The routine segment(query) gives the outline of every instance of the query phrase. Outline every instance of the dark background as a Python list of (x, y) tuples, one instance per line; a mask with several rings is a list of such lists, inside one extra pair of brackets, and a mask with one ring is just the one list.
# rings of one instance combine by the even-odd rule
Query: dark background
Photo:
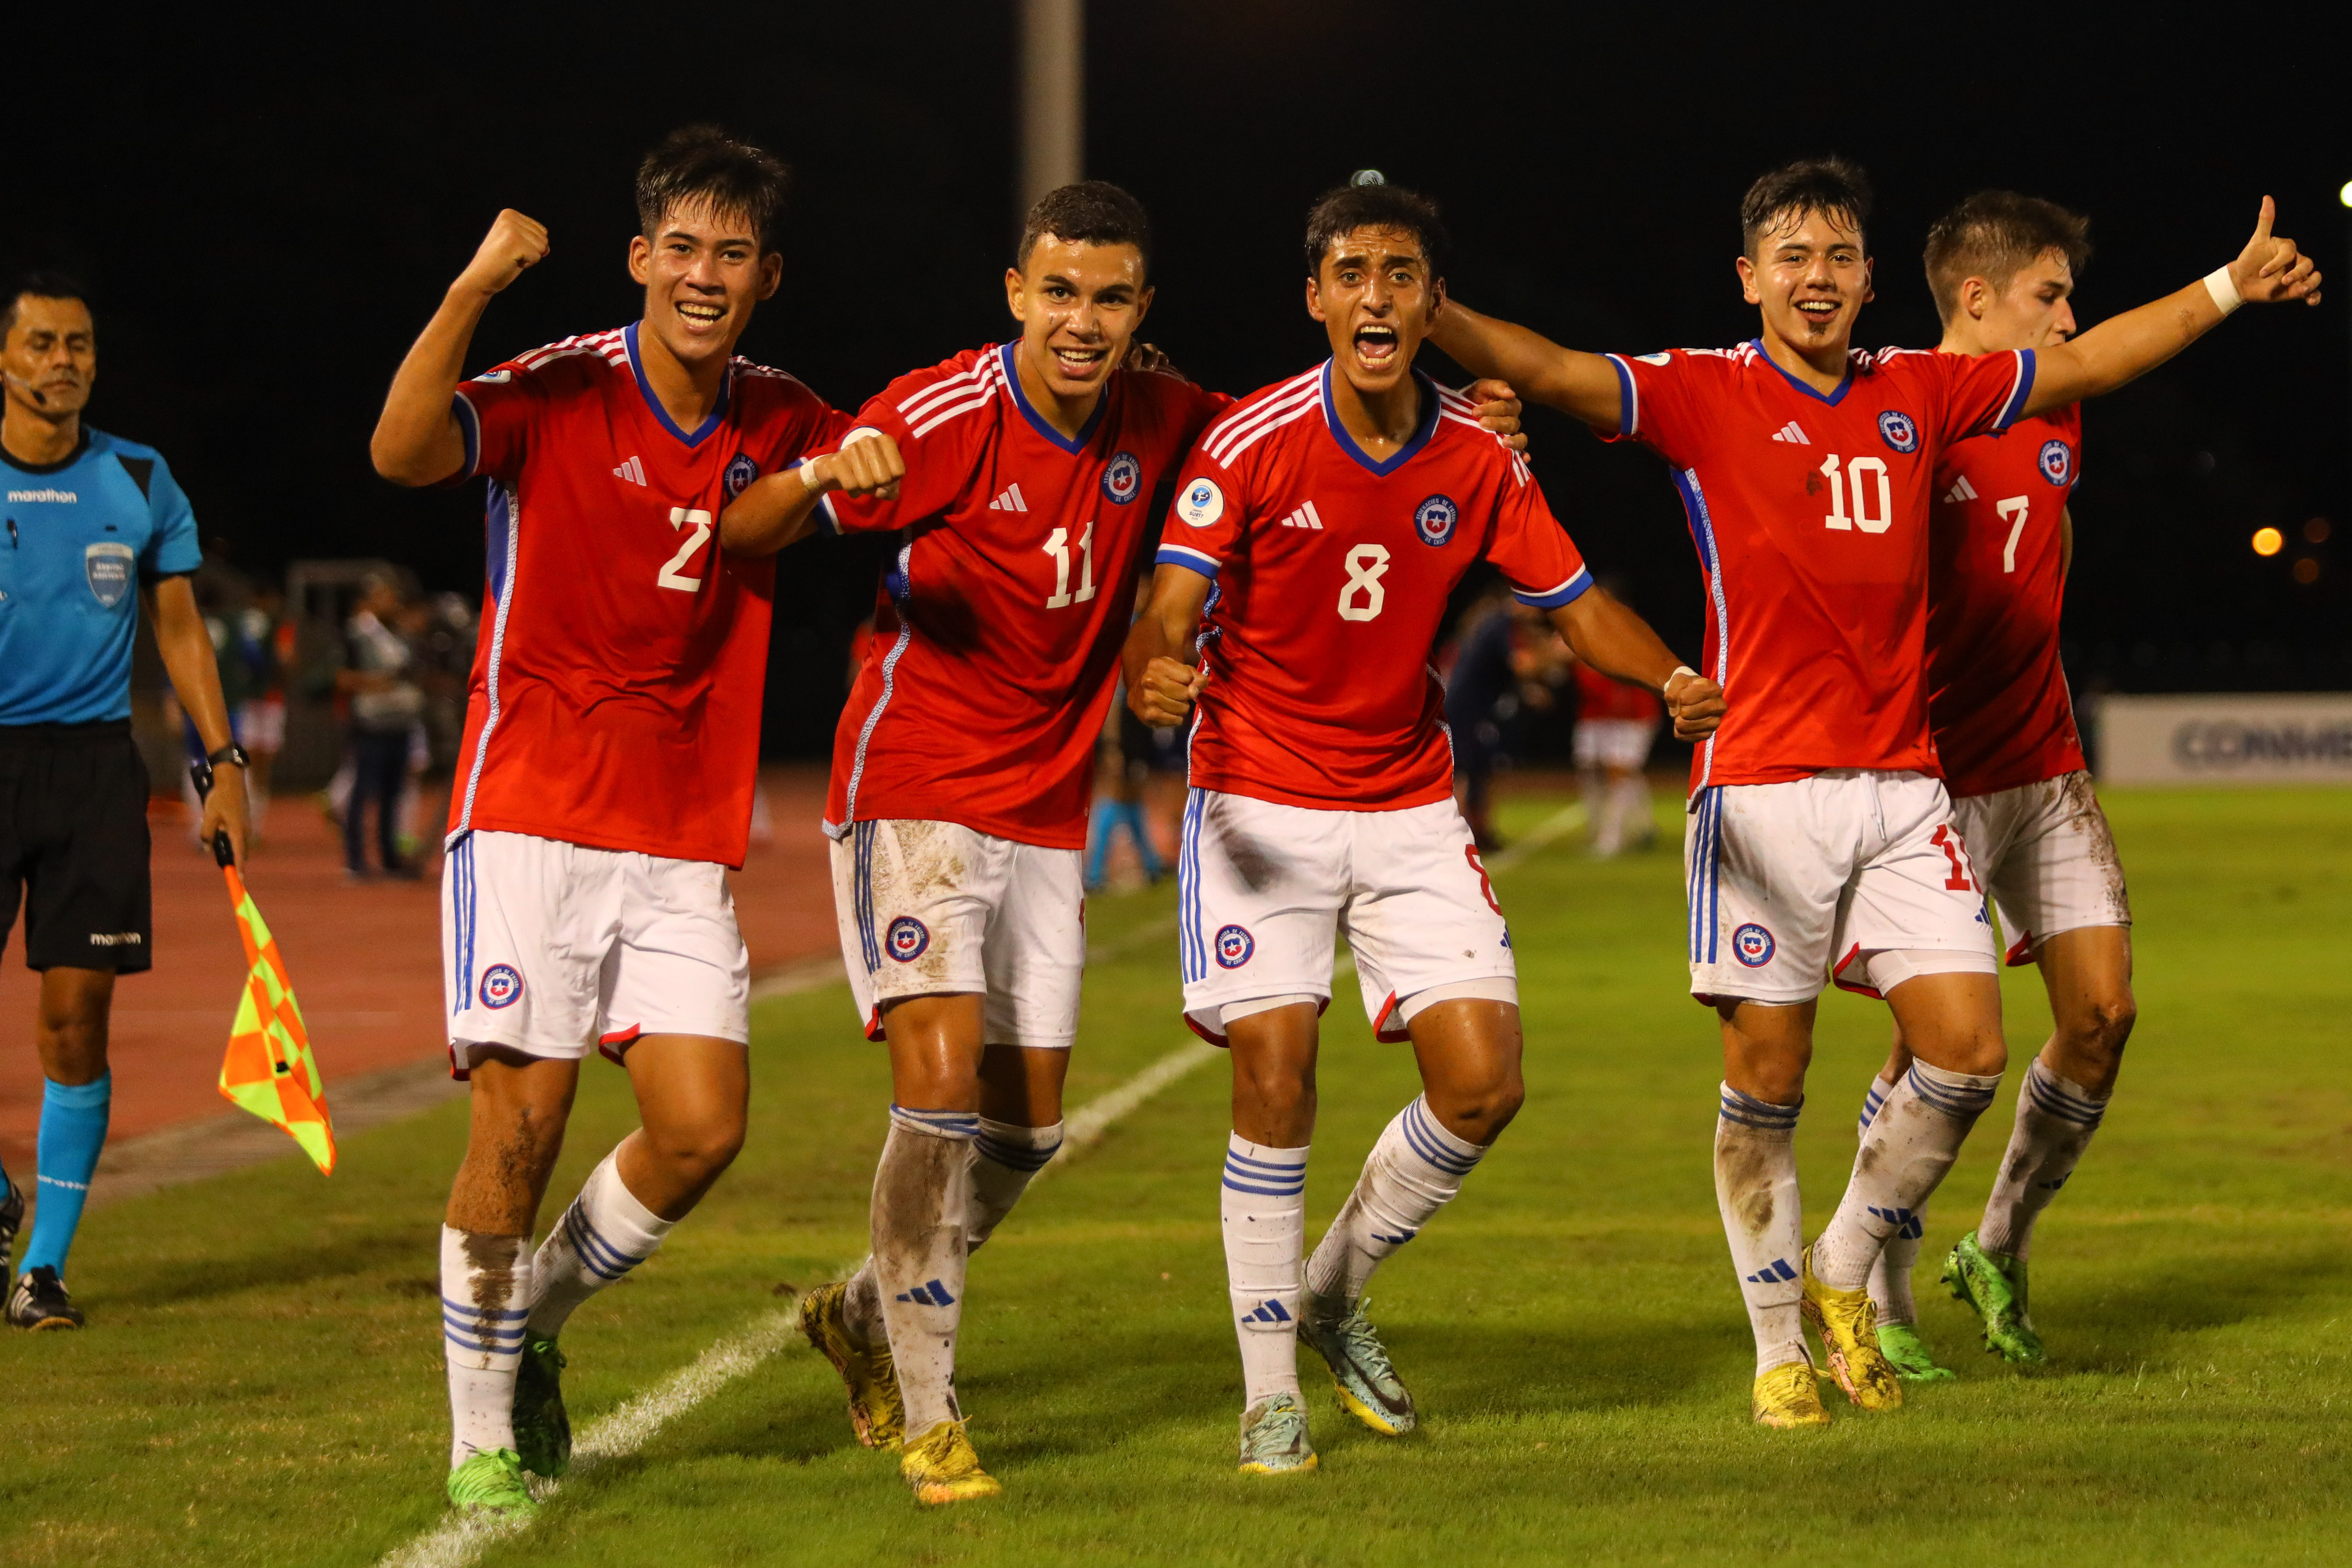
[[(1156, 215), (1160, 298), (1148, 334), (1204, 383), (1240, 392), (1296, 371), (1324, 352), (1299, 304), (1298, 220), (1313, 195), (1366, 164), (1440, 197), (1456, 231), (1455, 293), (1592, 350), (1726, 344), (1755, 332), (1732, 276), (1738, 198), (1757, 172), (1787, 158), (1837, 150), (1867, 164), (1881, 193), (1871, 231), (1880, 287), (1857, 341), (1931, 345), (1938, 330), (1916, 257), (1933, 215), (1974, 188), (2006, 184), (2087, 210), (2099, 250), (2077, 296), (2084, 325), (2191, 280), (2237, 254), (2264, 192), (2335, 280), (2321, 308), (2250, 309), (2174, 364), (2089, 409), (2066, 650), (2073, 675), (2131, 690), (2352, 685), (2352, 535), (2307, 544), (2309, 519), (2347, 517), (2347, 217), (2336, 191), (2352, 173), (2339, 57), (2306, 39), (2214, 40), (2235, 16), (2077, 27), (2071, 13), (1642, 8), (1120, 0), (1089, 15), (1087, 173), (1129, 184)], [(783, 286), (743, 345), (851, 407), (897, 372), (1004, 334), (1001, 275), (1013, 231), (1013, 10), (989, 4), (328, 13), (165, 21), (125, 49), (93, 34), (36, 36), (15, 54), (5, 260), (70, 265), (96, 285), (103, 361), (92, 422), (164, 450), (195, 502), (210, 550), (259, 573), (298, 558), (379, 555), (413, 564), (430, 587), (481, 589), (478, 496), (399, 493), (370, 474), (365, 441), (391, 369), (501, 204), (548, 223), (553, 255), (496, 303), (477, 340), (477, 363), (637, 315), (624, 266), (635, 160), (673, 125), (708, 118), (778, 149), (797, 170)], [(1658, 462), (1538, 412), (1529, 421), (1547, 494), (1584, 548), (1686, 653), (1696, 654), (1701, 606), (1688, 538)], [(821, 543), (794, 550), (781, 575), (768, 738), (771, 755), (821, 755), (842, 695), (844, 641), (872, 599), (874, 548)], [(2262, 560), (2247, 541), (2264, 524), (2286, 531), (2288, 549)]]

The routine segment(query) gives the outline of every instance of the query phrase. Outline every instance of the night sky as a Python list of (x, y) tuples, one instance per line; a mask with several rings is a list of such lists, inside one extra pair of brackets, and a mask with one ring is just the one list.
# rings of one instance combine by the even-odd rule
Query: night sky
[[(1304, 368), (1324, 350), (1300, 304), (1299, 219), (1317, 193), (1368, 164), (1439, 198), (1455, 231), (1455, 295), (1594, 350), (1727, 345), (1756, 331), (1732, 276), (1738, 199), (1755, 174), (1787, 158), (1835, 151), (1864, 162), (1877, 183), (1877, 292), (1856, 340), (1929, 347), (1939, 334), (1916, 256), (1927, 223), (1969, 191), (2004, 184), (2088, 211), (2098, 251), (2076, 297), (2084, 324), (2181, 286), (2237, 254), (2265, 191), (2332, 279), (2322, 308), (2248, 309), (2175, 363), (2088, 410), (2066, 648), (2074, 677), (2137, 689), (2350, 685), (2352, 264), (2337, 189), (2352, 175), (2340, 61), (2306, 41), (2213, 42), (2180, 22), (2135, 21), (2148, 46), (2026, 8), (1940, 12), (1945, 26), (1884, 23), (1891, 9), (1504, 6), (1122, 2), (1090, 8), (1087, 173), (1128, 184), (1155, 214), (1160, 297), (1146, 333), (1202, 382), (1239, 393)], [(210, 549), (264, 573), (297, 558), (379, 554), (413, 564), (431, 586), (480, 591), (478, 493), (403, 494), (371, 475), (366, 437), (396, 361), (501, 204), (548, 223), (553, 255), (497, 301), (476, 340), (476, 363), (635, 318), (640, 298), (624, 271), (635, 161), (675, 124), (709, 119), (778, 150), (797, 171), (783, 284), (742, 347), (851, 407), (898, 372), (1006, 334), (1001, 278), (1013, 233), (1013, 45), (1009, 5), (379, 11), (328, 35), (315, 8), (251, 22), (207, 10), (142, 33), (136, 50), (58, 37), (12, 50), (18, 86), (0, 251), (10, 265), (68, 264), (96, 286), (102, 359), (92, 423), (163, 449), (194, 501)], [(1701, 610), (1694, 555), (1661, 464), (1543, 413), (1530, 417), (1539, 478), (1580, 545), (1686, 654), (1696, 655)], [(872, 600), (872, 544), (800, 546), (781, 572), (769, 751), (821, 753), (842, 695), (842, 640)], [(2265, 561), (2246, 542), (2264, 524), (2285, 530), (2290, 548)], [(2309, 518), (2338, 520), (2329, 544), (2303, 543)], [(2315, 583), (2293, 580), (2298, 556), (2320, 559)]]

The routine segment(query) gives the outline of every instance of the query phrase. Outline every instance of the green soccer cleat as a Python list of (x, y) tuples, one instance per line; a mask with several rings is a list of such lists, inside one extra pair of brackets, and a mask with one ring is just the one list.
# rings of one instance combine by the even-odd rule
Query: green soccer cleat
[(1319, 1354), (1329, 1368), (1341, 1406), (1375, 1432), (1392, 1437), (1412, 1430), (1416, 1418), (1412, 1399), (1397, 1376), (1376, 1330), (1362, 1312), (1362, 1303), (1320, 1297), (1310, 1291), (1303, 1292), (1298, 1317), (1298, 1337)]
[(1272, 1475), (1309, 1472), (1318, 1468), (1318, 1459), (1309, 1438), (1307, 1414), (1298, 1397), (1288, 1394), (1275, 1394), (1249, 1407), (1241, 1417), (1239, 1470), (1244, 1474)]
[(2025, 1260), (1983, 1249), (1974, 1230), (1964, 1236), (1948, 1257), (1939, 1277), (1955, 1299), (1969, 1306), (1981, 1319), (1985, 1348), (2013, 1365), (2041, 1365), (2048, 1360), (2044, 1346), (2031, 1322), (2028, 1308), (2028, 1272)]
[(539, 1506), (527, 1489), (520, 1456), (511, 1449), (478, 1451), (449, 1473), (446, 1488), (451, 1505), (462, 1512), (529, 1517)]
[(1914, 1325), (1904, 1323), (1880, 1323), (1876, 1331), (1882, 1354), (1899, 1379), (1906, 1382), (1920, 1383), (1955, 1380), (1956, 1373), (1938, 1364)]
[(518, 1368), (512, 1417), (517, 1449), (523, 1469), (551, 1480), (567, 1472), (572, 1450), (572, 1435), (561, 1389), (561, 1374), (569, 1364), (552, 1338), (526, 1337)]

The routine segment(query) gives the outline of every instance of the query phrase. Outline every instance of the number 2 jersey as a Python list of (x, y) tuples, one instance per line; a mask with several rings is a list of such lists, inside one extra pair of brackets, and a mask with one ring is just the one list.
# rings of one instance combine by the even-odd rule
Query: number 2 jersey
[(1929, 507), (1939, 462), (1954, 444), (2018, 421), (2034, 383), (2031, 350), (1973, 357), (1904, 350), (1850, 352), (1844, 380), (1828, 395), (1794, 380), (1752, 341), (1729, 350), (1683, 350), (1634, 357), (1611, 355), (1621, 382), (1619, 436), (1647, 444), (1671, 464), (1703, 570), (1707, 607), (1704, 671), (1725, 687), (1727, 716), (1694, 756), (1692, 788), (1784, 782), (1837, 768), (1941, 774), (1929, 728), (1926, 661)]
[(455, 408), (467, 446), (463, 477), (488, 476), (487, 601), (453, 793), (449, 833), (495, 829), (603, 849), (740, 866), (748, 840), (769, 645), (774, 561), (723, 556), (715, 536), (718, 515), (754, 478), (789, 465), (837, 435), (846, 422), (794, 378), (738, 358), (730, 362), (719, 407), (692, 433), (674, 424), (644, 380), (635, 327), (564, 340), (508, 361), (459, 387)]
[(1330, 363), (1252, 394), (1208, 428), (1187, 465), (1156, 559), (1213, 579), (1199, 643), (1209, 674), (1190, 737), (1190, 779), (1193, 787), (1309, 809), (1385, 811), (1450, 798), (1453, 769), (1442, 683), (1428, 661), (1451, 591), (1477, 559), (1493, 560), (1524, 602), (1547, 610), (1568, 604), (1592, 586), (1582, 559), (1517, 454), (1481, 424), (1470, 401), (1420, 376), (1422, 423), (1407, 444), (1384, 461), (1365, 455), (1332, 408)]
[(2064, 584), (2061, 521), (2080, 471), (2080, 407), (2072, 405), (1953, 445), (1937, 465), (1930, 520), (1930, 591), (1927, 640), (1930, 723), (1952, 796), (1987, 795), (2085, 768), (2058, 644)]
[(857, 821), (921, 820), (950, 821), (992, 836), (1058, 850), (1084, 847), (1098, 738), (1134, 606), (1132, 586), (1150, 528), (1152, 497), (1211, 417), (1231, 402), (1167, 373), (1115, 370), (1087, 425), (1066, 438), (1033, 407), (1017, 379), (1017, 341), (978, 350), (900, 378), (864, 407), (855, 423), (895, 439), (908, 468), (895, 499), (826, 495), (822, 512), (835, 532), (899, 530), (898, 549), (882, 581), (874, 629), (837, 731), (824, 828), (838, 839)]

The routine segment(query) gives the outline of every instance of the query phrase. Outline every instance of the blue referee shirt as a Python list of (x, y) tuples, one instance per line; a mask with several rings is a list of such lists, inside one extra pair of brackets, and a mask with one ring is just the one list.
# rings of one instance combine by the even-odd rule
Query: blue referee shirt
[(26, 465), (0, 450), (0, 484), (5, 484), (5, 538), (0, 540), (0, 725), (68, 724), (127, 718), (139, 586), (167, 575), (193, 572), (202, 560), (192, 508), (159, 453), (85, 426), (82, 445), (69, 457), (55, 465)]

